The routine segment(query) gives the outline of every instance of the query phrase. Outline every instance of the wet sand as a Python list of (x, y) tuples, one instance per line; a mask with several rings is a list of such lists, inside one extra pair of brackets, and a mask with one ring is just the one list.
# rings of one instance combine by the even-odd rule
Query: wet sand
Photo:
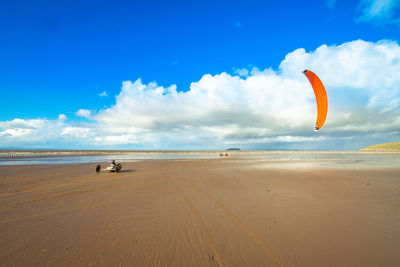
[(34, 166), (0, 166), (0, 266), (232, 266), (400, 266), (400, 167), (368, 166), (359, 165), (321, 166), (287, 162), (276, 164), (235, 157), (220, 159), (178, 160), (148, 160), (124, 164), (123, 172), (95, 174), (95, 164)]

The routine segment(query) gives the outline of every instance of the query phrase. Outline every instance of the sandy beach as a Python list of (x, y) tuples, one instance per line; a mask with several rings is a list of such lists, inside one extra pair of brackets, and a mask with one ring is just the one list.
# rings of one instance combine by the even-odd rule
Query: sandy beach
[(121, 173), (95, 173), (95, 164), (64, 165), (0, 166), (0, 265), (5, 266), (400, 266), (400, 167), (393, 166), (353, 165), (328, 166), (309, 165), (305, 162), (278, 164), (257, 161), (245, 157), (231, 159), (147, 160), (125, 164)]

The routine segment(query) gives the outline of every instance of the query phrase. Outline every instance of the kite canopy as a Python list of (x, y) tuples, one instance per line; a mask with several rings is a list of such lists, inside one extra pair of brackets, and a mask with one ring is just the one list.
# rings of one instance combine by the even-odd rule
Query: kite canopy
[(317, 105), (317, 117), (316, 124), (314, 130), (317, 131), (322, 128), (326, 120), (328, 108), (328, 103), (327, 96), (325, 88), (323, 84), (316, 74), (309, 70), (304, 70), (303, 72), (310, 82), (315, 94)]

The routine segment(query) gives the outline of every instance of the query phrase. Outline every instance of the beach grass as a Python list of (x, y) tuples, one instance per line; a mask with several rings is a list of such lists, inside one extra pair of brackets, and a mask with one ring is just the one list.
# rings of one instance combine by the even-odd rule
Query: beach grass
[(391, 143), (386, 143), (375, 145), (370, 146), (365, 148), (359, 149), (362, 151), (400, 151), (400, 142), (389, 142)]

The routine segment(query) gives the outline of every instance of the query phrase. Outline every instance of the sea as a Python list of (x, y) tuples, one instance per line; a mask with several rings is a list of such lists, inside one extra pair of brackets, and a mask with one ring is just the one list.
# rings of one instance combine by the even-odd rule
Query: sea
[(304, 163), (315, 164), (322, 166), (341, 165), (350, 165), (348, 166), (361, 165), (400, 166), (400, 153), (395, 153), (348, 151), (247, 151), (233, 152), (229, 151), (223, 152), (212, 152), (207, 151), (192, 153), (185, 152), (167, 153), (162, 152), (140, 153), (132, 153), (88, 155), (81, 154), (61, 155), (38, 153), (13, 154), (0, 152), (0, 165), (37, 165), (70, 164), (101, 163), (115, 161), (120, 162), (134, 162), (146, 160), (182, 160), (205, 159), (217, 159), (215, 158), (246, 160), (262, 163), (273, 163), (275, 166), (300, 163), (304, 165)]

